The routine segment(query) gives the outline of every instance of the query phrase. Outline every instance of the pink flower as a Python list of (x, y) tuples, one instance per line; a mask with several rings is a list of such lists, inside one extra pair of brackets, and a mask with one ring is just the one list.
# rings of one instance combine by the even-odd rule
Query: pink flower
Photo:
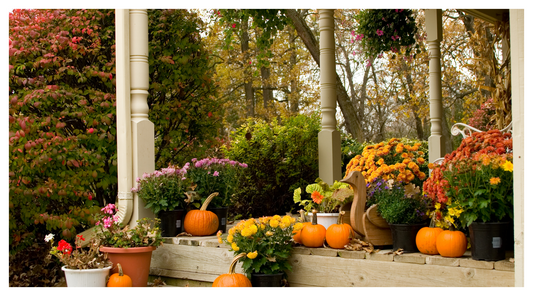
[(88, 199), (91, 200), (93, 199), (91, 198), (93, 198), (91, 194), (89, 194)]
[[(208, 112), (208, 117), (211, 117), (212, 116), (212, 112)], [(251, 62), (250, 61), (250, 63), (251, 63)]]
[(359, 34), (357, 35), (355, 40), (358, 41), (362, 40), (364, 38), (364, 34)]
[(384, 34), (382, 30), (378, 29), (377, 30), (376, 32), (378, 36), (382, 36)]
[(355, 36), (355, 31), (351, 31), (351, 35), (354, 36)]
[(94, 128), (89, 128), (87, 132), (91, 134), (94, 132)]
[(232, 28), (235, 28), (236, 26), (236, 24), (234, 22), (232, 25)]
[(214, 177), (219, 176), (219, 172), (217, 171), (216, 170), (213, 174), (213, 176), (216, 176)]

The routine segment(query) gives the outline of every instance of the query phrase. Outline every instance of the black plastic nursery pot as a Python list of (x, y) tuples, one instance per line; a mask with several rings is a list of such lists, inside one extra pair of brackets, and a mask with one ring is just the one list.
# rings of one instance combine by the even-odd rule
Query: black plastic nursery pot
[(161, 229), (163, 237), (176, 237), (179, 233), (183, 232), (183, 222), (186, 212), (183, 208), (178, 210), (162, 211), (157, 214), (161, 220)]
[(228, 211), (228, 207), (209, 208), (209, 205), (207, 209), (208, 210), (216, 214), (219, 220), (219, 227), (217, 231), (218, 233), (219, 229), (222, 233), (224, 233), (226, 232), (227, 220)]
[(406, 253), (411, 252), (419, 252), (416, 243), (416, 236), (419, 230), (427, 225), (427, 223), (420, 224), (390, 224), (393, 240), (393, 250), (396, 250), (400, 248)]
[(251, 275), (251, 279), (252, 287), (282, 287), (282, 285), (283, 273), (271, 274), (252, 273)]
[(473, 222), (469, 227), (469, 230), (472, 259), (476, 260), (495, 261), (504, 260), (507, 247), (510, 243), (509, 240), (513, 238), (512, 231), (511, 222)]

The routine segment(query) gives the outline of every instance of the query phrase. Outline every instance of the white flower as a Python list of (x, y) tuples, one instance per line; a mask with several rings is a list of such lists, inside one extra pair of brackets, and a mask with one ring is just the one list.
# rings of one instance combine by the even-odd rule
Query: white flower
[(53, 234), (49, 233), (51, 234), (46, 235), (44, 240), (47, 242), (50, 242), (48, 241), (53, 240), (54, 236), (54, 234)]

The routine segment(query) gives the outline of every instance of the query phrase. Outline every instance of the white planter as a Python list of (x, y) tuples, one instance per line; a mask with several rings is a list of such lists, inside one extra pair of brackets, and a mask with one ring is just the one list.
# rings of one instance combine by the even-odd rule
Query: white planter
[(65, 273), (66, 282), (68, 287), (106, 287), (106, 278), (109, 273), (111, 266), (100, 269), (69, 269), (64, 266), (63, 265), (62, 269)]
[[(339, 215), (339, 213), (317, 213), (317, 224), (321, 224), (322, 225), (327, 229), (330, 225), (335, 224), (337, 223)], [(309, 218), (308, 221), (312, 221), (312, 213), (308, 213)]]

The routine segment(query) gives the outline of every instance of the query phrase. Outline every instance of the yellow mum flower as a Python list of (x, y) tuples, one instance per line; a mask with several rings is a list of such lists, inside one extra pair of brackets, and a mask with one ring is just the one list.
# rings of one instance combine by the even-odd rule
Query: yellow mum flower
[(274, 233), (272, 231), (268, 231), (264, 234), (267, 236), (272, 236)]
[(245, 227), (248, 227), (255, 224), (255, 220), (252, 218), (249, 219), (245, 221), (247, 222), (244, 223)]
[(251, 232), (250, 228), (246, 228), (241, 231), (241, 235), (245, 237), (248, 237), (252, 235), (252, 230)]
[(218, 243), (221, 244), (223, 243), (223, 241), (221, 237), (219, 235), (218, 239)]
[(263, 231), (265, 228), (265, 224), (261, 224), (260, 227)]
[(290, 225), (288, 224), (283, 222), (282, 221), (279, 225), (281, 229), (285, 229)]
[(513, 163), (507, 160), (502, 166), (502, 168), (506, 171), (513, 172)]
[(257, 233), (258, 229), (258, 228), (255, 224), (248, 227), (250, 228), (247, 228), (251, 231), (252, 235), (256, 233)]
[(291, 224), (291, 217), (287, 215), (283, 217), (281, 221), (283, 223), (287, 224)]
[(492, 185), (496, 185), (500, 183), (501, 181), (502, 180), (498, 177), (493, 177), (491, 178), (490, 179), (490, 184)]
[(441, 204), (439, 203), (435, 203), (435, 209), (438, 210), (441, 208)]
[(279, 221), (281, 220), (281, 217), (279, 215), (275, 215), (271, 218)]
[(302, 229), (303, 228), (303, 224), (301, 223), (296, 223), (293, 228), (294, 231), (298, 231)]
[(233, 239), (234, 239), (233, 235), (229, 234), (226, 239), (228, 239), (226, 240), (230, 243), (233, 243)]
[(234, 251), (239, 251), (239, 248), (235, 242), (231, 244), (231, 246)]
[(250, 259), (254, 259), (256, 258), (258, 254), (257, 251), (253, 251), (255, 252), (249, 252), (247, 255), (248, 258)]
[(270, 226), (274, 228), (278, 227), (279, 223), (279, 221), (274, 219), (270, 220)]

